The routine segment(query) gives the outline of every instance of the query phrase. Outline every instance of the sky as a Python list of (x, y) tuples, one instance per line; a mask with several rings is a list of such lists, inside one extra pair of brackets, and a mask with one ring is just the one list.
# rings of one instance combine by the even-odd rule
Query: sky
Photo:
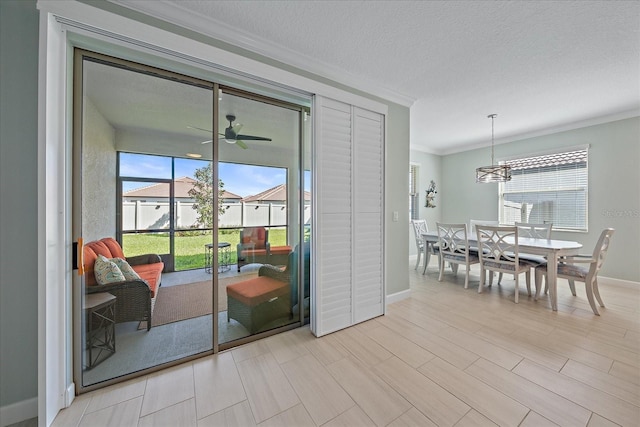
[[(239, 196), (244, 197), (257, 194), (275, 186), (286, 183), (286, 168), (280, 168), (219, 162), (219, 176), (224, 183), (224, 189)], [(120, 176), (171, 179), (171, 157), (124, 153), (120, 154)], [(194, 177), (194, 171), (207, 165), (208, 161), (175, 158), (175, 177)], [(124, 191), (150, 185), (148, 183), (125, 182)]]

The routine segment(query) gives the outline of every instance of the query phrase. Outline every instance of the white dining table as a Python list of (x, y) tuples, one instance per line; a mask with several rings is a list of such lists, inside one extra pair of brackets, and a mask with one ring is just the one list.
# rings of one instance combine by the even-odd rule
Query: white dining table
[[(552, 310), (557, 312), (557, 267), (558, 261), (561, 256), (574, 255), (582, 248), (583, 244), (573, 241), (558, 240), (518, 237), (519, 252), (536, 255), (541, 255), (547, 257), (547, 282), (549, 289)], [(425, 254), (432, 252), (432, 246), (438, 242), (438, 232), (427, 232), (422, 234), (425, 247)], [(468, 239), (470, 246), (477, 246), (477, 240), (476, 236), (469, 236)], [(429, 255), (425, 255), (425, 265), (422, 274), (426, 273)]]

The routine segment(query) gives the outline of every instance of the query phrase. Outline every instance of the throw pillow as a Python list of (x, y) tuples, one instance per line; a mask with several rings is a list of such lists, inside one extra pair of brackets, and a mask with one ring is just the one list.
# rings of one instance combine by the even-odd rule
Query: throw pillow
[(125, 278), (122, 272), (115, 263), (111, 261), (102, 255), (98, 255), (98, 256), (94, 264), (94, 273), (97, 283), (101, 285), (117, 282), (125, 281)]
[(124, 276), (125, 280), (138, 280), (141, 278), (130, 265), (127, 261), (121, 258), (113, 258), (110, 260), (116, 264), (116, 265), (121, 271)]

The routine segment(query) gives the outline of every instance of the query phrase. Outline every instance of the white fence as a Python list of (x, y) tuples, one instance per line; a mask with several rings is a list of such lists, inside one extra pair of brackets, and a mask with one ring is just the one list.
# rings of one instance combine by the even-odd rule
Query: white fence
[[(224, 214), (219, 217), (219, 228), (229, 228), (249, 226), (283, 226), (287, 224), (287, 209), (286, 204), (280, 203), (263, 204), (255, 203), (229, 203), (223, 205), (226, 209)], [(169, 202), (148, 202), (136, 201), (134, 202), (123, 202), (122, 211), (122, 226), (124, 231), (155, 229), (169, 229)], [(175, 202), (176, 228), (181, 229), (188, 229), (197, 225), (197, 211), (193, 208), (194, 202)], [(305, 206), (304, 222), (309, 223), (312, 208)]]

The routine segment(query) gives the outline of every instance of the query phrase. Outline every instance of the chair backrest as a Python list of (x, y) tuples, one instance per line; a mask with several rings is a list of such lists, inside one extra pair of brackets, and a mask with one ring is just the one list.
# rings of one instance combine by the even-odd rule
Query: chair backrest
[(496, 268), (504, 270), (515, 270), (519, 264), (518, 235), (518, 227), (514, 226), (490, 226), (476, 225), (476, 232), (478, 243), (478, 252), (480, 259), (481, 265), (487, 262), (491, 262), (492, 268)]
[(439, 251), (444, 255), (463, 256), (468, 259), (469, 251), (469, 247), (467, 231), (467, 225), (463, 223), (461, 224), (456, 224), (436, 223), (438, 229), (439, 247)]
[(410, 220), (413, 226), (416, 245), (418, 249), (422, 248), (423, 242), (422, 233), (428, 232), (428, 227), (425, 219), (419, 219), (417, 220)]
[(518, 229), (519, 237), (535, 238), (540, 239), (545, 239), (549, 240), (551, 238), (552, 224), (548, 223), (541, 224), (531, 223), (515, 222), (515, 226), (519, 228)]
[(603, 230), (598, 240), (594, 249), (592, 257), (595, 261), (591, 263), (589, 271), (589, 275), (593, 277), (598, 273), (602, 266), (606, 257), (609, 246), (610, 246), (611, 238), (615, 231), (616, 230), (612, 228), (608, 228)]
[(259, 226), (261, 227), (246, 227), (240, 230), (240, 244), (253, 244), (255, 249), (262, 249), (266, 248), (266, 244), (268, 241), (268, 231), (265, 227)]
[(471, 219), (470, 222), (469, 233), (474, 236), (476, 235), (476, 225), (497, 226), (499, 225), (499, 221), (487, 220), (475, 220)]

